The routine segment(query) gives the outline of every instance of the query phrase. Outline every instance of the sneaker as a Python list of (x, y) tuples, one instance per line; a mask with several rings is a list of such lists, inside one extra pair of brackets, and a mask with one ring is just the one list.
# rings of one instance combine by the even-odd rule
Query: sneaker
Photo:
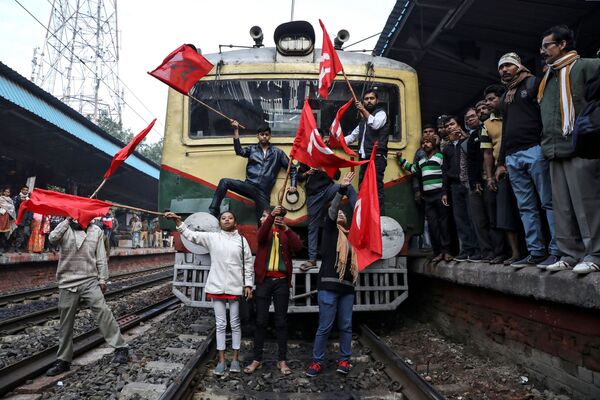
[(546, 256), (539, 256), (529, 255), (524, 258), (515, 262), (512, 263), (512, 266), (516, 269), (518, 269), (530, 266), (538, 266), (536, 265), (542, 262), (546, 259)]
[(537, 264), (537, 267), (543, 270), (546, 270), (548, 266), (552, 265), (558, 262), (560, 259), (559, 257), (554, 255), (550, 255), (543, 261)]
[(545, 269), (548, 271), (554, 272), (558, 271), (574, 269), (572, 268), (574, 267), (565, 261), (559, 260), (558, 261), (552, 264), (547, 266)]
[(117, 348), (115, 351), (115, 356), (114, 354), (113, 362), (115, 362), (121, 364), (126, 364), (129, 360), (129, 355), (128, 348), (124, 347), (126, 348)]
[(229, 371), (232, 373), (237, 373), (241, 372), (241, 368), (240, 364), (238, 360), (232, 360), (231, 362)]
[(213, 374), (219, 376), (224, 375), (224, 374), (226, 370), (226, 363), (224, 362), (219, 362), (213, 371)]
[(308, 260), (306, 261), (300, 265), (300, 270), (304, 272), (308, 271), (311, 269), (316, 268), (317, 264), (316, 265), (316, 260)]
[(306, 376), (313, 377), (317, 376), (320, 372), (321, 368), (321, 364), (313, 360), (305, 372)]
[(475, 254), (468, 257), (467, 262), (475, 263), (479, 263), (483, 261), (483, 257), (479, 254)]
[(337, 363), (337, 368), (336, 370), (337, 372), (345, 375), (349, 373), (352, 368), (352, 366), (348, 360), (339, 360)]
[(57, 360), (52, 366), (51, 368), (47, 370), (46, 375), (49, 376), (55, 376), (63, 373), (70, 370), (70, 363), (62, 360)]
[(600, 270), (600, 266), (597, 264), (593, 262), (587, 261), (583, 261), (579, 263), (573, 268), (573, 272), (580, 274), (586, 274), (592, 272), (599, 272)]
[(467, 254), (462, 253), (460, 254), (454, 258), (455, 261), (460, 262), (464, 262), (468, 261), (469, 257)]
[(509, 266), (516, 262), (520, 260), (521, 257), (510, 257), (503, 262), (505, 266)]

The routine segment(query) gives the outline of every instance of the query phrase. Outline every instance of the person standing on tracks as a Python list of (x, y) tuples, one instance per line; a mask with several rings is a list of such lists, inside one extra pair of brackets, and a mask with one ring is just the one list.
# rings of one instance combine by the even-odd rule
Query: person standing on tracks
[(256, 326), (254, 338), (254, 351), (253, 362), (244, 369), (245, 373), (250, 374), (262, 366), (263, 349), (266, 331), (269, 319), (269, 308), (272, 300), (274, 307), (275, 330), (278, 344), (278, 358), (277, 367), (283, 375), (288, 375), (292, 372), (286, 362), (287, 354), (287, 315), (292, 275), (292, 253), (300, 251), (303, 247), (302, 241), (297, 234), (287, 227), (283, 219), (286, 211), (280, 205), (271, 210), (265, 210), (261, 218), (261, 225), (257, 234), (258, 246), (254, 266), (256, 289), (254, 294), (256, 306)]
[[(321, 371), (327, 345), (327, 341), (337, 315), (339, 335), (340, 358), (337, 362), (337, 373), (348, 374), (353, 367), (350, 363), (352, 334), (352, 312), (354, 301), (354, 288), (359, 274), (356, 254), (348, 240), (348, 217), (339, 209), (342, 198), (347, 194), (348, 188), (354, 176), (354, 172), (349, 172), (344, 177), (337, 194), (332, 201), (328, 211), (323, 232), (322, 245), (322, 261), (318, 278), (318, 287), (319, 323), (313, 347), (312, 361), (304, 374), (310, 377), (315, 377)], [(354, 210), (354, 204), (350, 205)]]
[[(231, 122), (234, 132), (233, 142), (236, 155), (247, 158), (246, 177), (244, 181), (228, 178), (221, 178), (209, 207), (209, 213), (216, 217), (220, 216), (220, 209), (221, 203), (229, 190), (252, 199), (255, 203), (255, 209), (257, 224), (259, 224), (263, 211), (269, 207), (271, 192), (280, 169), (287, 170), (289, 162), (288, 156), (280, 149), (270, 144), (271, 130), (268, 125), (261, 125), (257, 130), (258, 143), (243, 148), (240, 143), (239, 124), (236, 120)], [(296, 191), (296, 169), (293, 165), (290, 169), (290, 179), (291, 185), (288, 190), (292, 193)]]
[(74, 220), (67, 218), (56, 226), (54, 230), (50, 233), (48, 239), (53, 243), (60, 244), (60, 254), (56, 276), (59, 290), (59, 301), (58, 306), (60, 318), (59, 333), (59, 345), (56, 362), (45, 374), (49, 376), (54, 376), (69, 370), (73, 355), (73, 330), (75, 318), (80, 300), (89, 306), (107, 343), (116, 349), (113, 361), (122, 364), (127, 363), (129, 357), (128, 348), (121, 334), (117, 321), (105, 301), (103, 293), (107, 292), (108, 265), (102, 230), (94, 224), (90, 224), (85, 230)]
[[(389, 131), (389, 122), (384, 108), (379, 105), (379, 100), (378, 93), (374, 90), (368, 90), (363, 97), (363, 102), (356, 101), (356, 107), (360, 114), (362, 119), (358, 125), (345, 139), (346, 145), (358, 140), (359, 160), (369, 160), (375, 143), (378, 143), (377, 148), (377, 153), (375, 159), (377, 187), (381, 215), (385, 215), (384, 202), (384, 185), (383, 180), (387, 162)], [(359, 179), (359, 188), (368, 164), (366, 163), (360, 166)]]
[(216, 322), (216, 348), (219, 353), (219, 362), (213, 371), (214, 375), (223, 375), (227, 369), (225, 357), (227, 320), (226, 315), (226, 307), (229, 302), (233, 354), (229, 372), (242, 372), (238, 357), (241, 344), (241, 325), (239, 313), (240, 303), (239, 299), (242, 295), (247, 299), (252, 299), (252, 288), (254, 284), (254, 271), (252, 267), (252, 256), (250, 247), (246, 239), (238, 233), (236, 218), (233, 213), (226, 211), (219, 216), (220, 232), (196, 232), (191, 230), (182, 222), (181, 217), (172, 212), (165, 213), (164, 217), (175, 221), (179, 233), (187, 239), (208, 249), (210, 254), (211, 262), (210, 271), (206, 282), (205, 289), (207, 299), (212, 299)]

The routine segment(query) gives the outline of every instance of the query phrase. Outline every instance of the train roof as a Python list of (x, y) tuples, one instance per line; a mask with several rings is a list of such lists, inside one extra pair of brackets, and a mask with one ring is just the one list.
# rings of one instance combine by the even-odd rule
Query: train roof
[[(318, 64), (320, 60), (321, 49), (316, 49), (308, 56), (284, 56), (286, 61), (278, 60), (276, 47), (264, 48), (259, 48), (232, 50), (220, 53), (203, 54), (211, 63), (216, 64), (222, 61), (226, 64), (269, 64), (276, 63), (289, 64), (295, 61), (300, 64), (303, 63), (314, 63)], [(342, 65), (363, 65), (371, 61), (374, 68), (386, 68), (407, 71), (417, 73), (412, 67), (402, 62), (379, 56), (354, 52), (337, 51)]]

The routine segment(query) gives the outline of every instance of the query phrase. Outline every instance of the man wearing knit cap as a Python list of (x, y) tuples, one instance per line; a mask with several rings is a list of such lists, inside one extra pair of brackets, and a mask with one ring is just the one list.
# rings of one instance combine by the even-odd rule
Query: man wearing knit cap
[[(508, 53), (499, 58), (498, 69), (501, 80), (507, 90), (502, 101), (503, 121), (502, 138), (496, 177), (498, 179), (507, 173), (516, 197), (520, 215), (524, 228), (527, 247), (529, 255), (511, 265), (516, 268), (536, 266), (542, 269), (557, 262), (561, 254), (555, 242), (552, 197), (548, 161), (544, 159), (540, 145), (542, 126), (540, 111), (536, 98), (539, 82), (521, 62), (520, 57), (515, 53)], [(538, 196), (541, 206), (545, 211), (550, 233), (548, 250), (542, 227), (541, 211), (538, 207)]]

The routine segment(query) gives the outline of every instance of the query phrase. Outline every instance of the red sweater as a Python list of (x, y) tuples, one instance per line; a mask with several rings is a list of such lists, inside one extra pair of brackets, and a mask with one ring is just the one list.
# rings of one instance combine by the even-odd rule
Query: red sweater
[[(273, 227), (274, 217), (270, 214), (265, 221), (260, 227), (257, 234), (258, 247), (255, 259), (254, 267), (255, 273), (255, 284), (262, 284), (266, 274), (266, 263), (270, 253), (273, 236)], [(291, 286), (292, 268), (293, 270), (291, 253), (299, 251), (303, 248), (303, 243), (296, 233), (289, 229), (285, 231), (275, 227), (279, 233), (279, 241), (283, 256), (283, 260), (286, 267), (288, 285)]]

